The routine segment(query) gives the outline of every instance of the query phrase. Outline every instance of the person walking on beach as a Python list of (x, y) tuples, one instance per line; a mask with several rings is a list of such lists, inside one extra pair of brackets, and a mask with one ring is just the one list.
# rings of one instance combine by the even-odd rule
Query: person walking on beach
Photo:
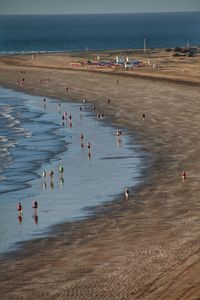
[(128, 188), (126, 186), (125, 191), (125, 199), (128, 200), (130, 192)]
[(44, 180), (46, 177), (46, 171), (44, 170), (42, 174)]
[(145, 117), (146, 117), (144, 113), (143, 113), (142, 117), (144, 121)]
[(182, 177), (182, 181), (184, 182), (187, 178), (185, 171), (183, 171), (181, 175)]

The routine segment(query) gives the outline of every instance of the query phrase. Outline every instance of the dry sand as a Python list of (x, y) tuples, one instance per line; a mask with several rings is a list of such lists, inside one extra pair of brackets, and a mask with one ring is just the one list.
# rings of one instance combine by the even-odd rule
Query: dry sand
[[(124, 76), (122, 71), (110, 74), (66, 69), (64, 63), (67, 56), (70, 62), (70, 56), (62, 55), (40, 55), (37, 63), (27, 56), (0, 59), (0, 84), (17, 89), (16, 82), (24, 77), (25, 84), (22, 90), (34, 94), (62, 99), (80, 100), (84, 98), (93, 103), (115, 124), (128, 128), (136, 137), (136, 142), (152, 155), (152, 165), (144, 175), (145, 182), (125, 203), (120, 199), (114, 203), (96, 209), (97, 214), (93, 219), (58, 226), (55, 236), (28, 243), (19, 253), (0, 262), (0, 299), (101, 299), (106, 300), (123, 299), (195, 300), (200, 299), (200, 163), (199, 153), (200, 149), (200, 92), (198, 71), (195, 64), (190, 63), (190, 71), (194, 79), (180, 70), (167, 81), (133, 76)], [(186, 181), (181, 181), (181, 170), (185, 170), (188, 177)], [(49, 83), (41, 83), (40, 78), (50, 78)], [(156, 71), (158, 76), (164, 76), (161, 71)], [(144, 121), (141, 117), (143, 113), (147, 114)], [(110, 104), (106, 103), (108, 99), (112, 100)], [(50, 61), (50, 69), (46, 63)], [(60, 66), (58, 61), (63, 61)], [(152, 76), (150, 70), (148, 76)]]

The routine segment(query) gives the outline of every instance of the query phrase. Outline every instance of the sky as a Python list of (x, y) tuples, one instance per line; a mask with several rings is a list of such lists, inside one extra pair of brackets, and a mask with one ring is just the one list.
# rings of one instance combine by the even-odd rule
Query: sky
[(0, 14), (76, 14), (99, 13), (127, 13), (150, 12), (161, 12), (194, 11), (200, 11), (200, 0), (0, 0)]

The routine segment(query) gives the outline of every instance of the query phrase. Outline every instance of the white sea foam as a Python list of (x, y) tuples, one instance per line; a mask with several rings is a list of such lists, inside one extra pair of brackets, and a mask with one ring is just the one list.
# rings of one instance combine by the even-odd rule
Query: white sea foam
[(7, 142), (8, 140), (9, 139), (4, 136), (0, 136), (0, 142)]

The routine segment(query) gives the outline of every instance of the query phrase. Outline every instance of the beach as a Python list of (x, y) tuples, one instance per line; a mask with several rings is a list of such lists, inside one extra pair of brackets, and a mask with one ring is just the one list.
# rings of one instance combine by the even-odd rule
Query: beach
[[(185, 59), (185, 68), (178, 60), (170, 61), (170, 65), (176, 64), (176, 72), (171, 73), (169, 68), (163, 72), (163, 68), (142, 68), (133, 72), (118, 70), (94, 70), (69, 66), (69, 62), (82, 59), (85, 54), (75, 56), (64, 54), (40, 54), (32, 59), (32, 55), (0, 57), (0, 85), (43, 97), (50, 97), (62, 100), (81, 101), (85, 99), (91, 103), (117, 126), (125, 128), (134, 134), (136, 142), (143, 150), (151, 155), (152, 165), (144, 172), (144, 183), (131, 195), (126, 203), (120, 199), (115, 202), (97, 207), (93, 218), (57, 226), (52, 236), (27, 243), (23, 249), (0, 262), (0, 294), (2, 299), (143, 299), (188, 299), (200, 299), (200, 255), (199, 228), (200, 224), (199, 201), (200, 192), (199, 187), (200, 174), (199, 159), (199, 135), (200, 129), (199, 100), (200, 84), (198, 64), (199, 57)], [(25, 80), (22, 88), (17, 84), (24, 76)], [(181, 174), (184, 170), (188, 178), (183, 182)], [(144, 61), (146, 57), (140, 57)]]

